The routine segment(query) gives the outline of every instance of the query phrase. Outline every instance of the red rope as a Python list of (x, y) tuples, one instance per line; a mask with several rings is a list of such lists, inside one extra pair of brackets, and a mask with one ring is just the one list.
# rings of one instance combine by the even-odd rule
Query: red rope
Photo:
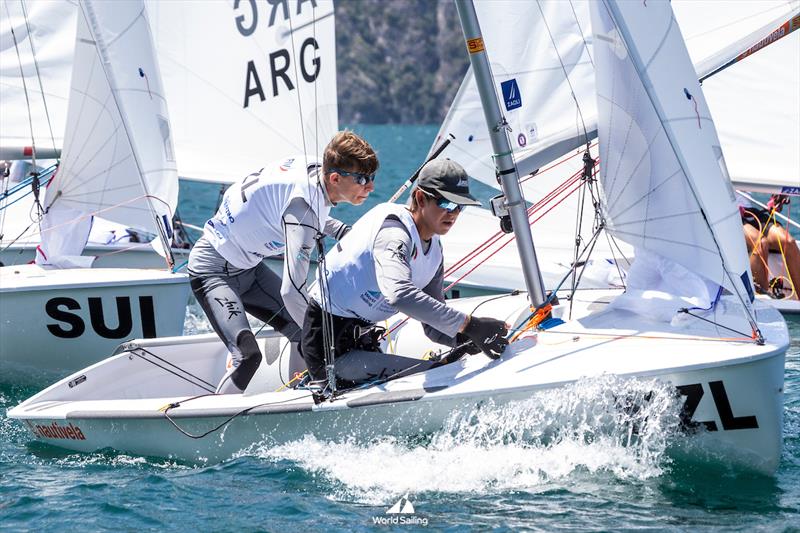
[[(529, 222), (530, 227), (540, 220), (574, 193), (582, 186), (581, 178), (584, 170), (580, 170), (571, 176), (527, 210), (528, 219), (552, 202), (560, 195), (562, 196), (537, 217)], [(450, 276), (502, 238), (505, 234), (499, 231), (469, 252), (446, 271), (444, 276)], [(481, 260), (443, 290), (445, 292), (451, 289), (515, 239), (512, 235), (507, 240)], [(408, 321), (407, 317), (388, 329), (384, 336), (388, 336)], [(569, 187), (573, 187), (567, 193), (562, 195)], [(597, 173), (597, 162), (595, 168), (593, 176)]]
[[(570, 160), (579, 155), (583, 154), (585, 150), (582, 149), (575, 152), (577, 153), (565, 158), (558, 162), (540, 171), (521, 180), (520, 183), (523, 183), (529, 180), (542, 175), (565, 162)], [(594, 143), (590, 144), (589, 148), (591, 149), (597, 145), (596, 140)]]

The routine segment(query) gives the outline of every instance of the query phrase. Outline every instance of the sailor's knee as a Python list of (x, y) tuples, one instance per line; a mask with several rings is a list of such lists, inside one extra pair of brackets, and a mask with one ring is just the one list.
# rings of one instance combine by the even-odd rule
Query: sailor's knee
[(241, 361), (236, 369), (231, 376), (231, 378), (236, 386), (244, 391), (261, 363), (262, 355), (259, 348), (254, 334), (250, 330), (246, 330), (239, 333), (236, 340), (237, 347), (241, 355)]

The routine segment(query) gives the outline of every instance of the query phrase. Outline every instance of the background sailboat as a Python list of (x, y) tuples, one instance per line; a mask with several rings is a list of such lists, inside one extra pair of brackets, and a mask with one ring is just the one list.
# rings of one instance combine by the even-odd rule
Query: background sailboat
[[(0, 197), (0, 262), (4, 265), (23, 265), (34, 260), (36, 247), (41, 240), (39, 223), (43, 209), (36, 204), (29, 173), (34, 170), (41, 171), (39, 201), (43, 204), (44, 188), (53, 176), (53, 165), (60, 156), (63, 148), (75, 51), (78, 3), (70, 1), (22, 1), (6, 2), (0, 12), (0, 94), (0, 114), (3, 118), (0, 134), (0, 159), (13, 163), (11, 176), (2, 181), (4, 191)], [(165, 261), (146, 243), (156, 235), (148, 232), (148, 225), (137, 225), (130, 229), (128, 224), (95, 215), (93, 219), (92, 228), (83, 250), (83, 255), (96, 257), (94, 265), (98, 267), (162, 268)], [(188, 251), (174, 247), (173, 253), (182, 262)], [(113, 219), (115, 213), (107, 213)]]
[(116, 220), (148, 229), (159, 236), (161, 254), (169, 254), (172, 215), (177, 203), (178, 184), (168, 118), (143, 3), (133, 0), (122, 2), (84, 2), (79, 5), (77, 40), (66, 129), (63, 162), (44, 199), (43, 240), (38, 248), (37, 265), (0, 267), (0, 353), (5, 381), (60, 374), (87, 364), (115, 347), (121, 340), (137, 336), (180, 335), (188, 296), (188, 276), (164, 270), (77, 268), (87, 266), (93, 258), (80, 255), (88, 236), (93, 213), (111, 211)]
[[(262, 167), (265, 162), (294, 154), (319, 154), (338, 128), (334, 14), (332, 1), (301, 2), (298, 9), (279, 5), (275, 8), (257, 3), (199, 2), (194, 1), (146, 2), (158, 65), (163, 77), (164, 95), (169, 106), (176, 165), (181, 179), (218, 183), (225, 186)], [(74, 46), (75, 2), (22, 1), (11, 18), (16, 27), (35, 27), (35, 50), (59, 50), (58, 62), (40, 60), (40, 71), (49, 68), (43, 80), (51, 114), (54, 130), (63, 133)], [(25, 140), (30, 136), (23, 104), (22, 81), (9, 81), (11, 98), (3, 100), (3, 112), (14, 104), (13, 128), (2, 128)], [(125, 245), (112, 250), (92, 248), (88, 253), (100, 256), (97, 266), (118, 266), (124, 262), (137, 267)], [(10, 32), (4, 32), (3, 78), (18, 71), (16, 53), (10, 42)], [(17, 246), (11, 256), (0, 256), (9, 265), (31, 260), (38, 235), (25, 242), (24, 261)], [(29, 49), (23, 46), (25, 71), (29, 87), (37, 80)], [(33, 99), (41, 109), (33, 112), (36, 132), (47, 132), (43, 106), (38, 96)], [(54, 141), (37, 141), (37, 146), (63, 146), (58, 135)], [(61, 86), (49, 82), (50, 78), (62, 80)], [(19, 6), (28, 7), (26, 20)], [(11, 206), (27, 212), (29, 206)], [(6, 236), (19, 234), (8, 228)], [(45, 31), (51, 25), (59, 30)]]
[[(569, 2), (570, 9), (562, 9), (563, 3), (540, 2), (505, 10), (478, 3), (477, 8), (486, 24), (487, 41), (498, 43), (500, 52), (492, 64), (498, 91), (502, 92), (513, 80), (520, 97), (507, 113), (515, 156), (523, 173), (539, 168), (539, 174), (523, 178), (523, 190), (531, 203), (545, 199), (530, 220), (542, 219), (533, 226), (546, 286), (553, 289), (574, 258), (573, 248), (578, 224), (583, 228), (583, 244), (592, 233), (594, 215), (590, 199), (581, 213), (579, 195), (567, 196), (579, 188), (582, 163), (579, 151), (572, 151), (553, 161), (553, 156), (562, 154), (564, 147), (578, 147), (596, 135), (596, 106), (591, 97), (594, 93), (592, 49), (587, 2)], [(793, 159), (800, 157), (790, 146), (799, 142), (794, 124), (800, 117), (799, 103), (793, 93), (795, 70), (778, 66), (798, 62), (795, 34), (793, 42), (780, 43), (705, 81), (705, 85), (712, 84), (709, 98), (712, 106), (719, 100), (724, 116), (722, 134), (723, 146), (730, 144), (734, 159), (729, 167), (735, 184), (742, 186), (758, 182), (769, 186), (761, 189), (779, 193), (781, 186), (800, 181)], [(498, 246), (511, 239), (506, 237), (476, 253), (476, 246), (497, 231), (487, 211), (468, 210), (445, 240), (448, 265), (455, 265), (450, 280), (468, 276), (460, 282), (461, 294), (490, 287), (508, 289), (523, 287), (514, 259), (513, 242), (498, 251)], [(767, 35), (770, 21), (786, 19), (797, 10), (797, 3), (739, 3), (722, 14), (713, 3), (689, 3), (676, 13), (680, 20), (691, 20), (694, 29), (687, 43), (698, 61), (719, 50), (721, 43), (734, 41), (760, 27)], [(491, 151), (485, 135), (478, 134), (477, 93), (469, 72), (438, 135), (454, 132), (457, 136), (445, 154), (469, 165), (470, 173), (485, 183), (498, 186), (491, 169)], [(582, 277), (581, 287), (608, 287), (621, 284), (616, 265), (626, 268), (633, 253), (627, 245), (601, 238), (592, 254), (595, 259)], [(739, 89), (756, 91), (755, 79), (781, 79), (774, 98), (745, 97), (750, 117), (744, 134), (734, 109), (742, 105)], [(535, 35), (506, 26), (508, 12), (540, 29)], [(758, 161), (776, 161), (760, 165), (761, 174), (775, 176), (772, 180), (754, 177)], [(744, 45), (724, 47), (722, 52), (738, 54)], [(773, 121), (785, 135), (772, 135), (768, 130)], [(545, 37), (556, 34), (567, 38), (557, 44)], [(528, 47), (527, 41), (545, 38), (544, 42)], [(745, 81), (729, 75), (743, 73)], [(769, 69), (783, 70), (768, 77)], [(566, 184), (556, 196), (551, 192)], [(761, 71), (761, 63), (771, 66)], [(753, 137), (769, 138), (763, 142)]]

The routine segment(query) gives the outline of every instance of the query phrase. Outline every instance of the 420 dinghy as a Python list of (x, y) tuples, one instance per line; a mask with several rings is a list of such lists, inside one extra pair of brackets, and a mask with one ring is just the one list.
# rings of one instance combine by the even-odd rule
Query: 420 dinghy
[[(136, 455), (166, 457), (189, 461), (222, 461), (254, 445), (276, 445), (313, 435), (320, 439), (372, 438), (387, 435), (411, 437), (440, 430), (451, 416), (467, 415), (487, 403), (500, 407), (529, 398), (532, 394), (569, 385), (581, 378), (613, 374), (625, 378), (652, 379), (673, 385), (683, 408), (681, 425), (705, 456), (737, 467), (769, 473), (775, 470), (781, 453), (784, 354), (790, 339), (778, 311), (759, 304), (756, 310), (766, 342), (759, 346), (747, 339), (733, 340), (718, 338), (714, 327), (700, 320), (678, 327), (639, 318), (629, 311), (609, 309), (535, 333), (521, 335), (496, 362), (479, 353), (447, 365), (383, 382), (383, 378), (399, 371), (378, 363), (363, 369), (375, 377), (375, 385), (342, 392), (331, 401), (315, 404), (308, 390), (281, 387), (289, 380), (287, 341), (271, 330), (258, 335), (265, 359), (247, 391), (241, 395), (214, 395), (214, 387), (223, 374), (227, 350), (215, 335), (138, 340), (122, 345), (116, 355), (57, 383), (9, 411), (8, 416), (23, 421), (36, 440), (68, 449), (88, 452), (108, 448)], [(480, 305), (480, 310), (516, 323), (529, 314), (526, 294), (454, 300), (453, 305), (467, 312)], [(442, 351), (449, 349), (426, 342), (420, 324), (409, 321), (390, 338), (394, 350), (419, 357), (431, 349)], [(407, 372), (429, 367), (431, 362), (405, 358), (396, 365), (411, 367)], [(608, 308), (606, 299), (592, 298), (588, 305)]]

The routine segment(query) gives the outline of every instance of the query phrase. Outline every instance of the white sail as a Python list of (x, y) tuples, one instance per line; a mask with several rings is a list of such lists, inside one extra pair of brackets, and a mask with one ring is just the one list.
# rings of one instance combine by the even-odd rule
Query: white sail
[(749, 304), (752, 286), (739, 216), (716, 131), (678, 26), (668, 2), (651, 1), (646, 3), (604, 2), (592, 6), (592, 17), (598, 101), (601, 168), (604, 212), (611, 232), (628, 243), (673, 261), (708, 280), (729, 290)]
[[(498, 95), (503, 95), (501, 84), (521, 72), (532, 81), (520, 84), (520, 107), (507, 111), (512, 143), (521, 173), (527, 173), (584, 144), (583, 127), (592, 140), (596, 135), (597, 119), (591, 58), (593, 42), (587, 2), (579, 0), (569, 2), (511, 3), (480, 2), (476, 4), (487, 44), (495, 44), (492, 62)], [(796, 96), (800, 81), (800, 49), (798, 32), (707, 80), (704, 85), (723, 145), (727, 148), (729, 173), (737, 186), (754, 185), (766, 190), (800, 186), (800, 130), (795, 126), (800, 120), (800, 100)], [(744, 36), (750, 36), (754, 43), (770, 34), (769, 25), (777, 20), (787, 20), (800, 9), (800, 0), (766, 0), (729, 2), (676, 0), (673, 4), (692, 59), (699, 69), (709, 69), (726, 61)], [(497, 189), (488, 137), (481, 130), (483, 125), (479, 99), (470, 69), (467, 74), (441, 127), (437, 140), (451, 133), (457, 137), (443, 154), (463, 162), (472, 176)], [(570, 175), (562, 171), (558, 181), (536, 178), (523, 182), (523, 189), (530, 202), (539, 198)], [(562, 68), (549, 37), (558, 35)], [(769, 80), (769, 98), (763, 98), (764, 80)], [(535, 124), (535, 139), (531, 139), (529, 124)], [(759, 29), (766, 32), (761, 38), (756, 35)], [(532, 46), (518, 44), (529, 40)]]
[(227, 0), (214, 2), (178, 1), (147, 1), (173, 126), (179, 174), (182, 178), (217, 181), (233, 181), (261, 167), (265, 161), (290, 153), (320, 154), (338, 127), (333, 2), (326, 0), (307, 2), (242, 2)]
[[(765, 40), (781, 38), (704, 81), (703, 88), (723, 146), (730, 175), (736, 187), (741, 189), (800, 194), (800, 97), (800, 30), (785, 36), (789, 25), (800, 26), (800, 1), (729, 2), (722, 10), (718, 1), (679, 1), (672, 4), (692, 58), (698, 66), (698, 74), (723, 64)], [(734, 43), (719, 51), (720, 43)]]
[(47, 190), (45, 201), (48, 211), (42, 222), (42, 251), (36, 262), (58, 264), (61, 256), (79, 256), (88, 235), (91, 215), (99, 214), (104, 218), (155, 233), (171, 233), (170, 225), (177, 202), (178, 183), (168, 115), (144, 5), (141, 0), (106, 2), (80, 2), (76, 51), (62, 165)]
[[(576, 147), (586, 145), (588, 139), (597, 136), (592, 131), (596, 109), (592, 60), (587, 41), (591, 40), (587, 1), (579, 0), (567, 4), (559, 0), (536, 2), (512, 1), (476, 2), (476, 9), (483, 29), (486, 46), (492, 49), (490, 60), (497, 93), (508, 124), (516, 162), (521, 175), (529, 173)], [(462, 83), (448, 114), (441, 127), (438, 138), (453, 134), (455, 138), (443, 154), (459, 161), (471, 176), (493, 187), (498, 187), (493, 162), (488, 156), (492, 151), (474, 78), (470, 69)], [(530, 200), (533, 195), (525, 188), (526, 197)]]
[(67, 114), (67, 104), (75, 43), (76, 14), (75, 3), (67, 0), (39, 1), (20, 0), (16, 1), (4, 1), (0, 7), (0, 118), (0, 150), (6, 150), (12, 147), (31, 147), (33, 139), (37, 148), (41, 150), (61, 149)]

